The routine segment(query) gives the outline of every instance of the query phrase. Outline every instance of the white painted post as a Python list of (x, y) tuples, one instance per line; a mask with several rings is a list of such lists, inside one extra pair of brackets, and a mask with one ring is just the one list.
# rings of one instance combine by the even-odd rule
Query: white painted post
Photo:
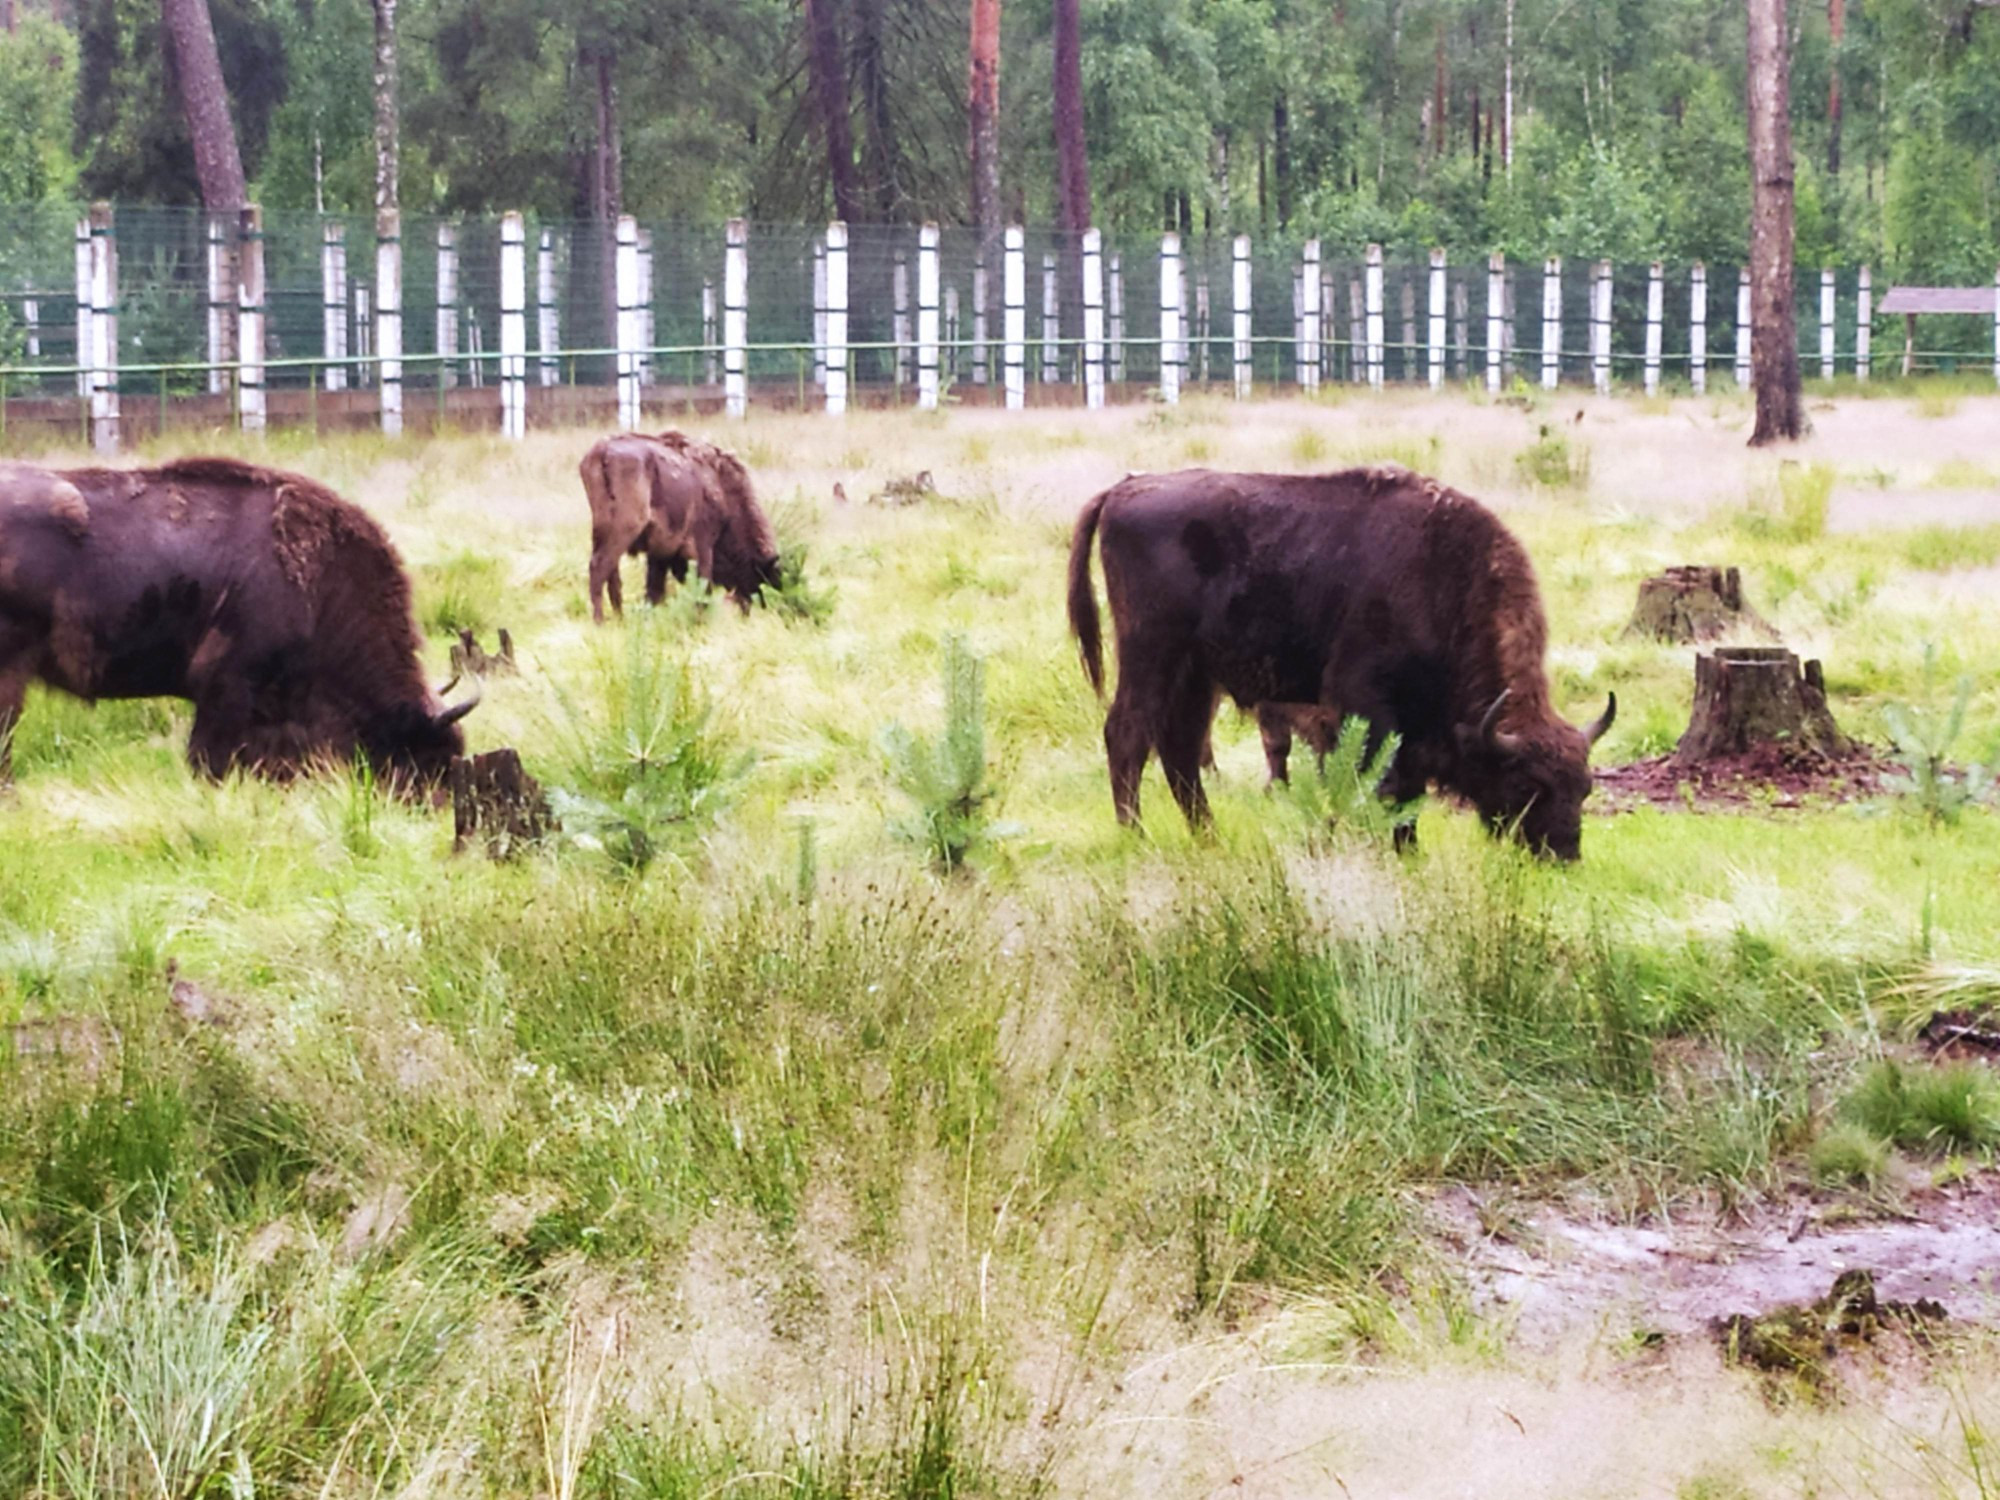
[(638, 286), (637, 225), (633, 216), (621, 215), (615, 227), (614, 275), (615, 291), (614, 363), (619, 427), (635, 431), (641, 422), (641, 392), (637, 360), (638, 326), (636, 311)]
[(724, 370), (726, 415), (741, 419), (747, 411), (747, 293), (748, 289), (747, 222), (739, 217), (728, 221), (726, 228), (726, 254), (724, 288)]
[(826, 357), (827, 323), (827, 277), (826, 248), (823, 237), (815, 237), (812, 249), (814, 384), (823, 390), (826, 383), (827, 362)]
[(560, 348), (560, 329), (555, 247), (553, 231), (544, 229), (539, 236), (537, 266), (537, 336), (539, 385), (551, 388), (559, 383), (560, 367), (557, 352)]
[(1994, 333), (1994, 375), (1996, 383), (2000, 383), (2000, 268), (1996, 268), (1994, 279), (1995, 302), (1993, 323)]
[(1448, 307), (1447, 252), (1439, 246), (1430, 250), (1428, 301), (1428, 379), (1432, 391), (1441, 390), (1445, 374)]
[(961, 370), (960, 344), (962, 335), (960, 290), (956, 282), (946, 282), (943, 291), (943, 318), (942, 357), (947, 381), (956, 382)]
[(261, 209), (253, 204), (241, 210), (237, 258), (239, 293), (237, 324), (238, 397), (239, 425), (244, 432), (261, 433), (266, 430), (267, 402), (265, 379), (267, 313), (266, 309), (267, 279)]
[(1489, 256), (1487, 287), (1487, 307), (1485, 349), (1486, 387), (1489, 394), (1498, 394), (1501, 388), (1503, 340), (1506, 286), (1505, 256), (1498, 252)]
[(347, 384), (347, 369), (340, 362), (347, 356), (347, 301), (345, 281), (345, 255), (344, 224), (328, 223), (323, 226), (321, 255), (323, 356), (328, 361), (323, 370), (323, 385), (328, 392), (344, 390)]
[(1647, 396), (1657, 395), (1660, 386), (1663, 346), (1663, 263), (1655, 261), (1649, 267), (1645, 353), (1645, 388)]
[(1294, 371), (1294, 386), (1303, 386), (1304, 303), (1303, 276), (1301, 270), (1295, 267), (1291, 279), (1291, 308), (1293, 335)]
[(1020, 226), (1014, 225), (1005, 229), (1003, 261), (1003, 371), (1006, 407), (1011, 410), (1021, 410), (1025, 404), (1025, 334), (1026, 330), (1024, 233)]
[(235, 300), (228, 249), (229, 225), (224, 215), (207, 215), (206, 229), (208, 392), (219, 395), (226, 389), (227, 367), (230, 361), (227, 315)]
[(1415, 289), (1412, 280), (1406, 276), (1401, 281), (1400, 293), (1402, 332), (1399, 365), (1402, 378), (1407, 381), (1412, 378), (1418, 362), (1417, 350), (1416, 301)]
[(465, 351), (469, 357), (468, 366), (469, 384), (476, 389), (484, 386), (485, 375), (483, 330), (476, 306), (467, 310), (465, 329)]
[(1348, 338), (1349, 360), (1348, 378), (1358, 384), (1366, 380), (1365, 339), (1365, 301), (1362, 281), (1359, 277), (1348, 279)]
[(436, 230), (437, 278), (436, 309), (436, 351), (439, 357), (435, 376), (442, 389), (452, 389), (457, 383), (456, 359), (459, 353), (460, 314), (457, 304), (459, 281), (455, 225), (441, 223)]
[(23, 301), (23, 315), (26, 343), (26, 354), (32, 359), (39, 359), (42, 353), (40, 329), (39, 300), (33, 297), (26, 297)]
[(702, 285), (702, 341), (704, 348), (705, 384), (713, 386), (719, 383), (719, 331), (718, 310), (715, 287), (712, 279), (704, 278)]
[(1613, 290), (1613, 268), (1610, 260), (1600, 260), (1593, 266), (1590, 305), (1590, 343), (1594, 389), (1601, 395), (1609, 394), (1611, 383), (1611, 357)]
[(1238, 400), (1249, 399), (1252, 393), (1254, 367), (1251, 241), (1247, 233), (1234, 237), (1232, 257), (1233, 357), (1235, 390)]
[(1543, 320), (1541, 362), (1541, 382), (1544, 389), (1556, 389), (1560, 378), (1561, 336), (1561, 257), (1550, 257), (1545, 261), (1543, 291)]
[(1462, 272), (1452, 289), (1454, 328), (1452, 371), (1457, 378), (1464, 379), (1470, 375), (1469, 316), (1469, 291)]
[(1707, 285), (1705, 264), (1697, 261), (1690, 270), (1689, 332), (1690, 378), (1693, 391), (1696, 395), (1704, 394), (1706, 389), (1707, 342), (1706, 320), (1707, 314)]
[(1855, 370), (1857, 381), (1866, 382), (1870, 375), (1873, 307), (1871, 269), (1863, 264), (1857, 271), (1857, 292)]
[(386, 435), (399, 435), (403, 429), (402, 355), (403, 351), (400, 215), (397, 210), (381, 210), (377, 216), (377, 268), (375, 293), (376, 355), (378, 363), (379, 400), (381, 428)]
[(372, 357), (374, 350), (374, 342), (370, 290), (364, 281), (352, 285), (352, 299), (354, 324), (353, 353), (360, 362), (355, 367), (356, 388), (365, 388), (373, 379)]
[(846, 410), (848, 393), (848, 230), (844, 221), (829, 222), (825, 235), (827, 280), (826, 380), (825, 410), (829, 416), (843, 416)]
[(1383, 250), (1380, 244), (1368, 244), (1365, 253), (1365, 309), (1367, 348), (1366, 362), (1369, 386), (1380, 391), (1384, 381), (1384, 321)]
[(1060, 378), (1060, 319), (1056, 255), (1051, 252), (1044, 252), (1042, 269), (1042, 301), (1040, 381), (1045, 384), (1056, 383)]
[(1114, 253), (1109, 257), (1108, 276), (1109, 356), (1112, 381), (1122, 383), (1126, 376), (1125, 345), (1125, 312), (1121, 254)]
[(1173, 231), (1162, 235), (1160, 254), (1160, 311), (1159, 334), (1160, 377), (1159, 390), (1162, 402), (1175, 405), (1179, 401), (1181, 372), (1180, 363), (1182, 332), (1182, 281), (1180, 271), (1181, 248), (1179, 235)]
[(894, 252), (892, 277), (893, 317), (892, 329), (894, 345), (893, 380), (899, 390), (909, 379), (909, 358), (911, 339), (907, 251), (899, 248)]
[(1830, 268), (1822, 268), (1820, 287), (1820, 370), (1822, 379), (1831, 380), (1835, 373), (1835, 329), (1837, 296), (1835, 271)]
[(1736, 338), (1734, 368), (1735, 381), (1739, 389), (1748, 390), (1751, 382), (1751, 286), (1749, 269), (1741, 268), (1739, 274), (1736, 315)]
[(1302, 390), (1309, 393), (1316, 392), (1319, 384), (1323, 327), (1321, 300), (1321, 244), (1317, 238), (1307, 240), (1302, 251), (1301, 286), (1302, 335), (1298, 348), (1298, 382)]
[(643, 227), (638, 230), (638, 271), (639, 371), (642, 387), (652, 387), (656, 382), (655, 350), (657, 343), (657, 325), (654, 292), (654, 258), (652, 232)]
[(90, 221), (87, 216), (77, 221), (75, 237), (76, 322), (75, 361), (78, 371), (76, 379), (79, 398), (88, 402), (93, 388), (91, 373), (94, 344), (92, 329), (93, 270)]
[(1091, 228), (1084, 231), (1081, 243), (1085, 397), (1087, 409), (1100, 409), (1105, 403), (1104, 295), (1102, 244), (1101, 230)]
[(1193, 378), (1199, 383), (1206, 384), (1209, 378), (1211, 319), (1210, 289), (1206, 269), (1197, 274), (1193, 290), (1194, 310), (1192, 327), (1193, 339)]
[(971, 349), (972, 381), (976, 386), (989, 384), (989, 341), (988, 308), (990, 304), (990, 277), (985, 257), (986, 251), (983, 243), (976, 257), (972, 278), (973, 296), (972, 343)]
[(918, 405), (921, 410), (936, 410), (939, 403), (939, 227), (934, 223), (925, 223), (919, 230), (917, 360)]
[(527, 392), (526, 371), (526, 252), (524, 219), (519, 212), (508, 212), (502, 218), (500, 282), (502, 432), (507, 438), (519, 440), (525, 437)]
[(92, 447), (103, 454), (116, 453), (120, 442), (120, 412), (118, 382), (118, 274), (113, 206), (100, 202), (92, 204), (88, 217), (89, 234), (91, 322), (90, 399)]

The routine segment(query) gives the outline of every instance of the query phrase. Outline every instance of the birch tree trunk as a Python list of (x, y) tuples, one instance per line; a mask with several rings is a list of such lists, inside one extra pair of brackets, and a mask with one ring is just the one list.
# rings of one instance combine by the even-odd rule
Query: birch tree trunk
[(162, 0), (162, 17), (169, 39), (175, 75), (194, 153), (196, 170), (205, 208), (210, 214), (238, 212), (247, 202), (245, 179), (207, 0)]
[(1748, 130), (1753, 186), (1750, 258), (1752, 289), (1752, 360), (1756, 410), (1752, 445), (1799, 438), (1803, 429), (1801, 378), (1795, 325), (1794, 280), (1794, 166), (1788, 114), (1789, 88), (1785, 0), (1748, 0)]
[(864, 218), (856, 178), (844, 49), (832, 0), (805, 0), (805, 19), (810, 84), (826, 150), (829, 174), (837, 217), (850, 224)]
[(372, 0), (374, 31), (374, 129), (376, 153), (375, 204), (378, 213), (400, 209), (399, 170), (398, 64), (396, 30), (396, 0)]

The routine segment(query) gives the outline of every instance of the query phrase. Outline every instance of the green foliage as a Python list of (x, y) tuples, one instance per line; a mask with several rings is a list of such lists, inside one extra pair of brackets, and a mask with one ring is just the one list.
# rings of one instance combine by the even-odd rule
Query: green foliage
[(77, 45), (70, 31), (38, 15), (21, 16), (16, 29), (0, 35), (0, 202), (19, 206), (64, 197), (73, 191), (76, 169), (70, 146), (77, 68)]
[(1572, 488), (1587, 483), (1590, 467), (1588, 450), (1580, 444), (1574, 448), (1564, 435), (1544, 425), (1536, 442), (1517, 454), (1514, 461), (1515, 471), (1526, 481), (1551, 488)]
[(554, 751), (548, 770), (551, 806), (569, 838), (601, 853), (622, 871), (641, 872), (664, 850), (684, 843), (713, 821), (750, 765), (749, 756), (734, 754), (710, 728), (711, 708), (695, 679), (684, 649), (673, 636), (672, 609), (644, 607), (626, 613), (621, 649), (600, 648), (584, 691), (574, 693), (559, 682), (550, 685), (559, 711), (552, 719)]
[(1936, 1149), (1985, 1149), (2000, 1143), (2000, 1078), (1979, 1064), (1907, 1065), (1885, 1059), (1873, 1065), (1841, 1103), (1841, 1113), (1877, 1137), (1906, 1146)]
[(1818, 464), (1802, 465), (1788, 460), (1779, 466), (1775, 496), (1747, 507), (1734, 518), (1737, 529), (1748, 538), (1798, 544), (1816, 541), (1825, 535), (1832, 491), (1838, 472), (1830, 465)]
[[(1968, 807), (1991, 796), (2000, 768), (1977, 764), (1961, 768), (1950, 765), (1949, 755), (1962, 735), (1975, 684), (1970, 674), (1961, 674), (1956, 681), (1949, 706), (1940, 709), (1933, 701), (1922, 704), (1887, 703), (1882, 709), (1883, 719), (1892, 739), (1893, 755), (1901, 771), (1894, 786), (1933, 827), (1957, 823)], [(1923, 680), (1927, 699), (1935, 699), (1936, 651), (1934, 644), (1926, 643)]]
[(444, 560), (418, 568), (416, 579), (419, 619), (427, 634), (454, 638), (461, 629), (482, 635), (507, 622), (503, 609), (507, 580), (499, 557), (461, 549)]
[(961, 868), (970, 854), (997, 831), (989, 823), (989, 805), (997, 794), (988, 779), (984, 706), (984, 663), (959, 634), (948, 634), (943, 641), (944, 733), (935, 742), (893, 723), (881, 734), (892, 780), (912, 805), (910, 812), (890, 822), (891, 833), (923, 849), (938, 867), (949, 872)]
[(1417, 803), (1386, 804), (1381, 797), (1382, 783), (1401, 745), (1400, 735), (1386, 734), (1371, 756), (1367, 752), (1368, 722), (1350, 716), (1341, 722), (1333, 747), (1323, 759), (1312, 755), (1309, 768), (1294, 767), (1288, 785), (1289, 799), (1316, 835), (1373, 841), (1387, 841), (1397, 830), (1414, 826), (1419, 808)]
[(1824, 1187), (1858, 1186), (1869, 1189), (1880, 1187), (1887, 1178), (1891, 1162), (1890, 1144), (1862, 1124), (1846, 1122), (1835, 1124), (1814, 1141), (1809, 1154), (1809, 1166), (1814, 1182)]

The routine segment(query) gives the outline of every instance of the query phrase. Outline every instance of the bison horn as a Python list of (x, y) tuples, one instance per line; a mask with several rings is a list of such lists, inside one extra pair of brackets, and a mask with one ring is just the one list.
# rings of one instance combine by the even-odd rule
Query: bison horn
[[(434, 717), (434, 723), (440, 728), (449, 727), (462, 719), (480, 704), (483, 696), (483, 687), (478, 675), (472, 675), (469, 695), (461, 702), (444, 707)], [(456, 686), (460, 679), (456, 673), (438, 694), (441, 702)]]
[(1502, 690), (1489, 707), (1481, 721), (1478, 732), (1479, 741), (1495, 752), (1507, 756), (1517, 755), (1524, 747), (1524, 742), (1518, 734), (1499, 730), (1497, 726), (1500, 715), (1511, 695), (1511, 687)]
[(1608, 694), (1607, 707), (1603, 714), (1583, 730), (1588, 745), (1594, 745), (1612, 726), (1615, 720), (1617, 711), (1617, 703), (1615, 692)]

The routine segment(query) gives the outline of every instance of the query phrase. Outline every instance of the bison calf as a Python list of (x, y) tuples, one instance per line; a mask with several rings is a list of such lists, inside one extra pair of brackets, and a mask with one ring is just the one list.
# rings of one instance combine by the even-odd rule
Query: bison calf
[(1201, 471), (1129, 478), (1089, 501), (1075, 526), (1069, 568), (1068, 613), (1093, 687), (1104, 685), (1098, 608), (1090, 576), (1092, 543), (1099, 537), (1120, 675), (1104, 729), (1115, 805), (1120, 821), (1136, 821), (1143, 764), (1156, 749), (1175, 797), (1192, 824), (1208, 817), (1200, 772), (1214, 707), (1223, 692), (1242, 705), (1288, 705), (1259, 717), (1274, 778), (1281, 775), (1293, 725), (1317, 736), (1346, 713), (1369, 721), (1372, 751), (1386, 733), (1401, 737), (1382, 790), (1391, 801), (1408, 800), (1433, 783), (1470, 799), (1490, 829), (1510, 828), (1538, 852), (1570, 860), (1580, 853), (1581, 808), (1592, 787), (1588, 748), (1610, 725), (1617, 704), (1583, 731), (1553, 713), (1544, 666), (1546, 627), (1534, 573), (1523, 547), (1490, 511), (1469, 497), (1394, 465), (1315, 476), (1232, 474)]

